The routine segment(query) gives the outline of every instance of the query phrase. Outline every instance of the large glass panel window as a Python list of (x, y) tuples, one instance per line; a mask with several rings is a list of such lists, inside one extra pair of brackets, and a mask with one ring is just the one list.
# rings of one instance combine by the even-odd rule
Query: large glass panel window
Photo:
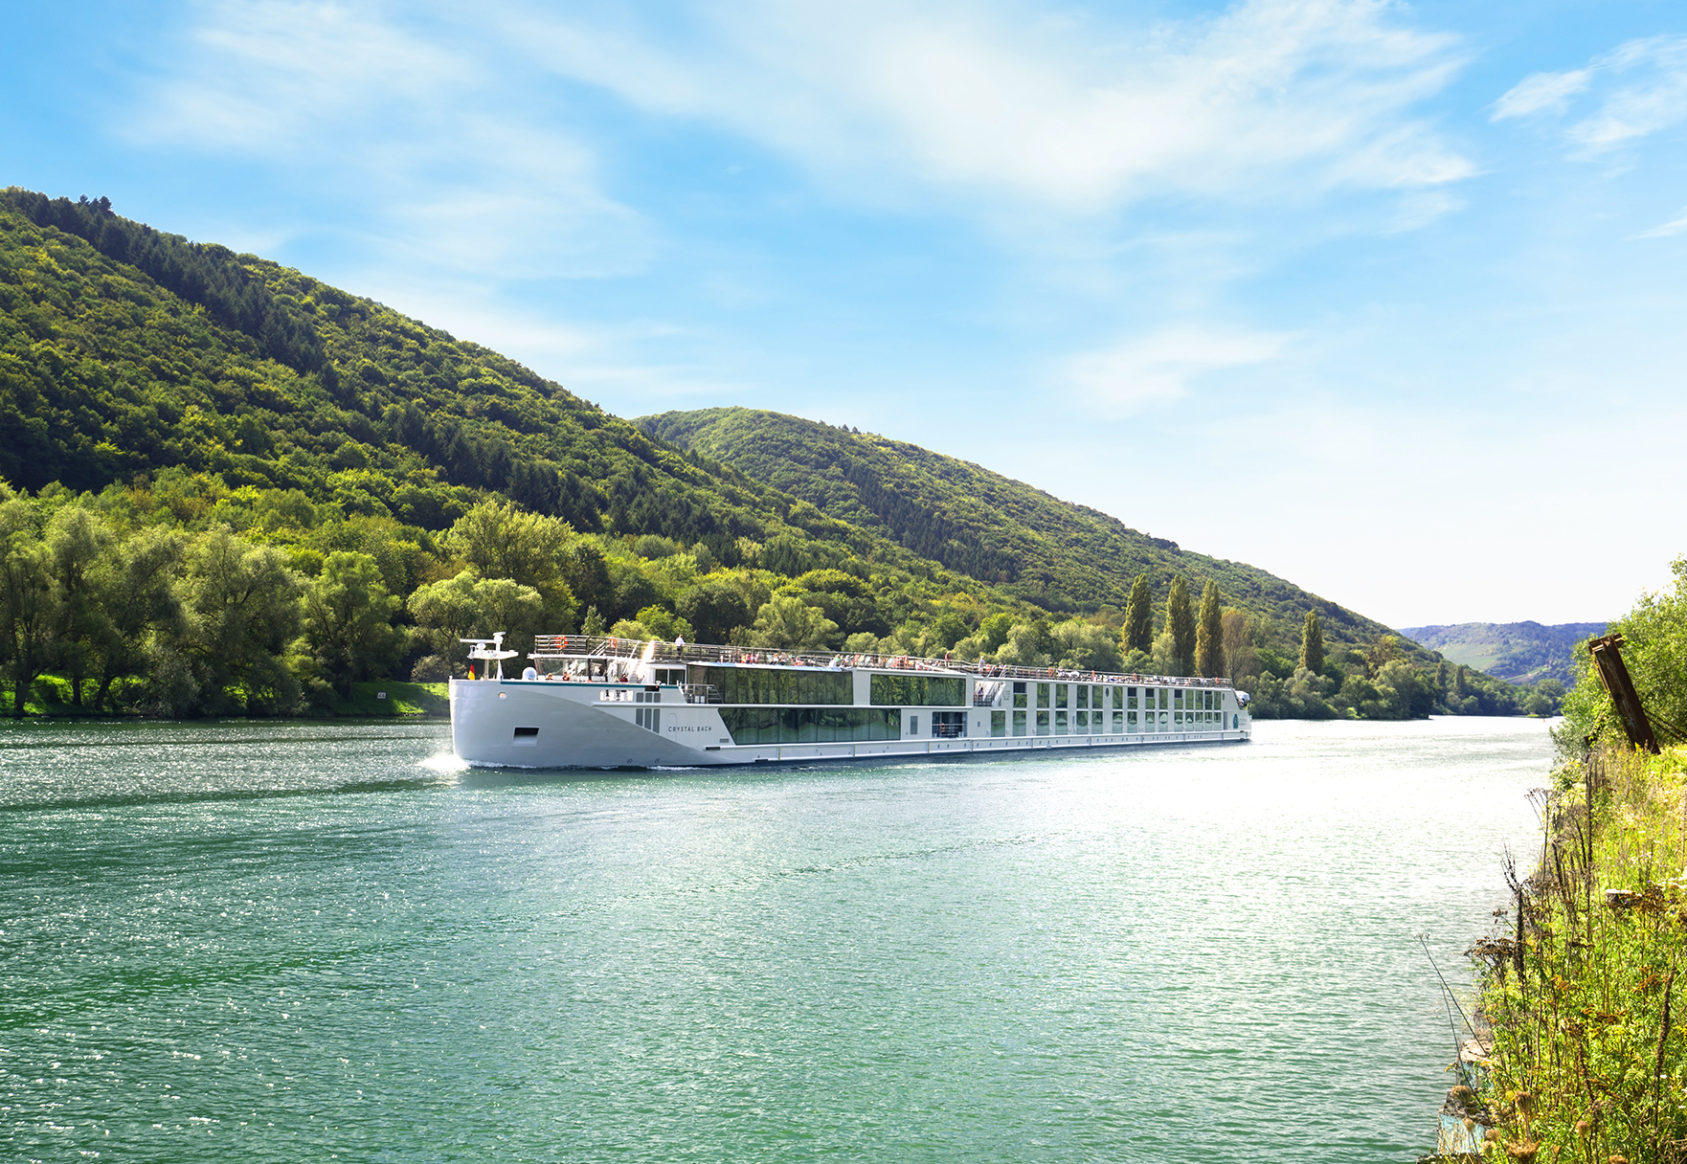
[(1128, 709), (1134, 710), (1138, 708), (1139, 704), (1138, 688), (1134, 687), (1130, 687), (1126, 689)]
[(1046, 736), (1050, 734), (1050, 713), (1046, 710), (1039, 710), (1037, 713), (1037, 735), (1042, 736)]
[[(1086, 710), (1079, 710), (1074, 713), (1076, 718), (1076, 727), (1079, 732), (1087, 732), (1089, 725), (1089, 712)], [(1080, 694), (1084, 689), (1080, 688)]]
[(897, 740), (901, 738), (900, 713), (893, 710), (857, 708), (838, 708), (722, 707), (719, 712), (736, 745)]
[(1064, 710), (1057, 710), (1055, 713), (1055, 734), (1065, 735), (1069, 733), (1068, 711)]
[(870, 699), (872, 704), (878, 706), (964, 706), (966, 681), (960, 676), (873, 674), (870, 685)]
[(1027, 711), (1015, 710), (1013, 714), (1013, 735), (1016, 737), (1022, 737), (1027, 735)]
[(1069, 706), (1070, 685), (1064, 683), (1054, 684), (1054, 707), (1059, 708), (1065, 708)]
[(992, 737), (1000, 738), (1006, 736), (1007, 711), (991, 711), (991, 726), (990, 733)]
[(1113, 711), (1111, 714), (1111, 731), (1116, 734), (1124, 732), (1124, 719), (1125, 713), (1122, 711)]
[(1127, 717), (1127, 732), (1134, 733), (1138, 731), (1138, 717), (1139, 713), (1134, 709), (1126, 713)]
[(1079, 685), (1076, 689), (1076, 708), (1087, 710), (1090, 705), (1089, 695), (1090, 691), (1088, 685)]
[(716, 687), (724, 704), (780, 704), (847, 705), (853, 703), (853, 678), (846, 672), (834, 671), (696, 665), (691, 668), (691, 681)]
[(1013, 696), (1013, 707), (1017, 709), (1023, 709), (1027, 707), (1027, 683), (1015, 681), (1012, 688)]
[(1050, 683), (1037, 683), (1037, 706), (1041, 708), (1048, 708), (1051, 704), (1050, 687)]

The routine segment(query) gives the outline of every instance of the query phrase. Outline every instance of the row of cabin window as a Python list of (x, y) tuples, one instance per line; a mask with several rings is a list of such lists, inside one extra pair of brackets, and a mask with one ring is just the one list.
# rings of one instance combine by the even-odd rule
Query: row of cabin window
[(901, 740), (901, 713), (895, 710), (871, 708), (838, 708), (721, 707), (720, 715), (736, 745), (870, 741)]
[(1181, 712), (1214, 711), (1222, 709), (1222, 692), (1210, 689), (1187, 689), (1179, 687), (1141, 687), (1118, 684), (1078, 684), (1014, 681), (1012, 694), (1014, 709), (1047, 708), (1063, 709), (1072, 706), (1080, 710), (1155, 710)]
[[(1019, 737), (1030, 735), (1033, 724), (1037, 736), (1111, 733), (1128, 734), (1196, 730), (1219, 730), (1225, 728), (1224, 713), (1219, 711), (1094, 711), (1036, 710), (1034, 722), (1030, 718), (1031, 712), (1016, 709), (1012, 714), (1012, 736)], [(991, 736), (1004, 738), (1008, 733), (1008, 712), (995, 710), (991, 715)]]

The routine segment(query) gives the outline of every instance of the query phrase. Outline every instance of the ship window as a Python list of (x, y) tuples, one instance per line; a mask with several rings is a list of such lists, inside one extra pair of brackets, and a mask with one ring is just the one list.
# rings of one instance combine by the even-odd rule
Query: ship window
[(1111, 731), (1114, 733), (1122, 733), (1124, 730), (1124, 712), (1120, 711), (1113, 711), (1111, 714)]
[[(1089, 714), (1087, 710), (1079, 710), (1074, 713), (1076, 718), (1076, 729), (1087, 733), (1089, 725)], [(1081, 687), (1080, 694), (1083, 690)]]
[(1042, 736), (1048, 735), (1050, 731), (1050, 713), (1044, 709), (1037, 712), (1037, 735)]
[(1138, 711), (1132, 710), (1127, 713), (1127, 731), (1135, 733), (1138, 728)]
[(847, 672), (818, 670), (795, 670), (726, 666), (697, 666), (692, 669), (692, 682), (713, 686), (720, 694), (721, 702), (728, 704), (791, 704), (848, 705), (853, 703), (853, 679)]
[(1022, 709), (1027, 707), (1027, 684), (1023, 682), (1013, 682), (1013, 707)]
[(870, 702), (878, 706), (965, 706), (966, 681), (958, 676), (872, 674), (870, 688)]
[(963, 738), (966, 734), (966, 712), (956, 712), (936, 711), (931, 714), (931, 734), (933, 738)]
[(518, 727), (514, 727), (514, 738), (519, 739), (536, 737), (540, 730), (536, 727)]
[(1054, 685), (1054, 706), (1057, 708), (1066, 708), (1069, 704), (1070, 685), (1062, 683)]
[(1065, 710), (1057, 710), (1055, 714), (1055, 734), (1063, 735), (1068, 734), (1069, 730), (1068, 715), (1070, 714)]
[[(901, 716), (899, 711), (873, 708), (819, 708), (721, 707), (720, 716), (736, 745), (901, 740)], [(655, 718), (660, 713), (654, 708), (642, 713)], [(653, 718), (650, 725), (654, 731), (658, 721)]]
[(1076, 689), (1076, 707), (1087, 710), (1090, 705), (1089, 696), (1089, 687), (1086, 685), (1079, 685)]
[(1027, 711), (1017, 710), (1013, 714), (1013, 735), (1016, 737), (1022, 737), (1027, 735)]
[(990, 733), (992, 737), (1000, 738), (1006, 736), (1007, 726), (1007, 711), (991, 711), (991, 726)]
[(909, 716), (909, 728), (911, 737), (917, 737), (919, 733), (919, 717), (917, 714)]
[(1050, 691), (1050, 684), (1046, 683), (1037, 683), (1038, 693), (1037, 706), (1043, 708), (1049, 707), (1051, 702)]
[[(1165, 688), (1158, 688), (1158, 708), (1163, 711), (1169, 708), (1169, 690)], [(1162, 724), (1167, 722), (1163, 715), (1160, 720)]]
[(1139, 705), (1139, 698), (1137, 688), (1131, 687), (1127, 689), (1127, 708), (1135, 710)]

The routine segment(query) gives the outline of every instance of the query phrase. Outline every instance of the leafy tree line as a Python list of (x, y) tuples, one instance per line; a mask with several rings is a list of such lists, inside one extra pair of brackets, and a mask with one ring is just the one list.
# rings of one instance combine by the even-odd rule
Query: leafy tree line
[(1409, 662), (1392, 639), (1326, 660), (1314, 615), (1309, 617), (1298, 664), (1257, 645), (1248, 614), (1223, 606), (1215, 583), (1205, 585), (1198, 607), (1179, 578), (1158, 616), (1136, 600), (1124, 614), (1054, 617), (1030, 607), (1009, 607), (929, 579), (875, 571), (859, 559), (791, 574), (766, 568), (767, 546), (745, 539), (726, 563), (702, 540), (687, 546), (660, 535), (588, 534), (504, 500), (484, 499), (438, 533), (307, 497), (299, 491), (229, 486), (216, 477), (173, 470), (95, 494), (51, 486), (33, 495), (0, 483), (0, 666), (13, 715), (23, 714), (33, 684), (49, 673), (62, 678), (72, 704), (94, 713), (288, 714), (344, 699), (357, 679), (407, 676), (426, 681), (464, 673), (460, 639), (504, 630), (522, 652), (535, 634), (584, 632), (801, 649), (949, 657), (1036, 667), (1226, 677), (1255, 693), (1260, 714), (1395, 717), (1440, 711), (1501, 713), (1520, 709), (1497, 701), (1504, 687), (1461, 668), (1424, 669)]

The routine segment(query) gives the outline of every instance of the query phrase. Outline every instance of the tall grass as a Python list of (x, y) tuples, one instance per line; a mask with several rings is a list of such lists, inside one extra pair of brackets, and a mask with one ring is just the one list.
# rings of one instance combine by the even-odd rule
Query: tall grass
[(1599, 1164), (1687, 1161), (1687, 973), (1687, 918), (1687, 751), (1676, 749), (1657, 757), (1608, 750), (1557, 770), (1554, 791), (1543, 798), (1543, 842), (1536, 869), (1525, 879), (1508, 867), (1514, 900), (1493, 934), (1470, 951), (1480, 966), (1481, 1009), (1492, 1029), (1482, 1093), (1496, 1124), (1483, 1151), (1484, 1159), (1565, 1160)]

